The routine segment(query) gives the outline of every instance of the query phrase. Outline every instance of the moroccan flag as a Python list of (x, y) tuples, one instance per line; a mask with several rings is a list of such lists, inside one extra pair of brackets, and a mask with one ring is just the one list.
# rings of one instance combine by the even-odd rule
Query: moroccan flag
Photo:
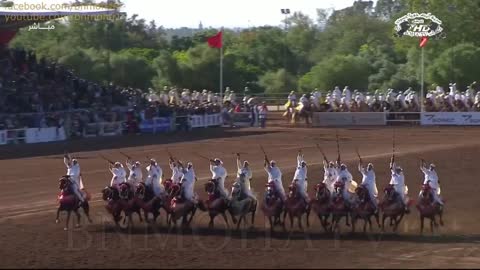
[(428, 37), (424, 36), (426, 37), (421, 37), (419, 46), (421, 47), (425, 47), (428, 41)]
[(222, 33), (221, 31), (216, 34), (216, 35), (209, 38), (208, 39), (208, 45), (213, 48), (222, 48)]

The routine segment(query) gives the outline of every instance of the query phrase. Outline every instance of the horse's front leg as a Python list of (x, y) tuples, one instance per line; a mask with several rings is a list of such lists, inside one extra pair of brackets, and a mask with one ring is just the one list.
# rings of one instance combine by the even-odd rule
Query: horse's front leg
[(142, 224), (143, 223), (143, 219), (139, 208), (138, 210), (137, 208), (136, 213), (138, 214), (139, 220)]
[(423, 234), (424, 224), (424, 217), (422, 214), (420, 217), (420, 234)]
[(227, 228), (230, 228), (230, 226), (225, 212), (222, 212), (221, 215), (222, 215), (227, 226)]
[(60, 208), (61, 209), (59, 205), (59, 208), (57, 210), (56, 219), (55, 223), (56, 222), (58, 225), (59, 221), (60, 210), (61, 212)]
[(302, 219), (302, 215), (298, 216), (298, 225), (300, 230), (304, 231), (301, 219)]
[(439, 222), (441, 226), (444, 226), (443, 217), (443, 210), (440, 210), (439, 213)]
[(309, 219), (310, 214), (311, 210), (311, 207), (309, 206), (306, 213), (306, 223), (308, 228), (310, 226)]
[(379, 214), (377, 211), (374, 215), (375, 218), (377, 223), (378, 227), (381, 228), (380, 219), (379, 218)]
[(76, 228), (80, 227), (80, 218), (81, 220), (80, 213), (79, 214), (78, 210), (73, 211), (75, 212), (77, 219), (77, 224), (75, 226)]
[(396, 217), (395, 220), (394, 232), (397, 232), (398, 227), (400, 223), (404, 216), (404, 213), (402, 213), (398, 219)]
[(348, 211), (345, 216), (346, 218), (346, 225), (347, 227), (350, 226), (349, 220), (349, 216), (350, 214)]
[(66, 223), (64, 229), (66, 232), (68, 229), (68, 227), (71, 214), (71, 211), (68, 211), (67, 216)]
[(133, 227), (133, 214), (131, 211), (128, 215), (128, 223), (127, 227), (128, 229), (132, 229)]
[(209, 217), (210, 216), (209, 228), (212, 229), (213, 229), (214, 225), (214, 219), (215, 215), (210, 213)]
[(196, 212), (197, 208), (197, 207), (194, 206), (192, 210), (191, 209), (191, 214), (188, 222), (187, 225), (190, 225)]
[(382, 221), (381, 228), (382, 232), (385, 232), (385, 221), (387, 217), (384, 213), (382, 217)]

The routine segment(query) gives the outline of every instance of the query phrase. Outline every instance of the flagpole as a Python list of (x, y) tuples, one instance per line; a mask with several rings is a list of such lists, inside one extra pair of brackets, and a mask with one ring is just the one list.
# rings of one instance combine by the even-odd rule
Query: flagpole
[(221, 28), (222, 36), (222, 43), (220, 49), (220, 98), (222, 101), (223, 103), (223, 43), (223, 27)]
[(421, 49), (421, 112), (424, 112), (424, 46), (422, 46)]

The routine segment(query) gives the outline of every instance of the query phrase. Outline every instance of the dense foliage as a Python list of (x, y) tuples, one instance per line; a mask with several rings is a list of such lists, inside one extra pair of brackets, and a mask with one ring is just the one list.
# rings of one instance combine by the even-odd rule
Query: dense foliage
[[(286, 20), (287, 31), (282, 27), (260, 27), (238, 30), (224, 29), (224, 85), (238, 91), (246, 86), (256, 92), (283, 93), (291, 90), (310, 91), (314, 89), (329, 90), (336, 86), (349, 85), (352, 89), (371, 90), (392, 88), (402, 90), (411, 86), (418, 89), (420, 77), (420, 50), (417, 39), (409, 37), (397, 38), (393, 36), (394, 20), (408, 12), (430, 12), (442, 20), (447, 37), (441, 40), (431, 40), (425, 49), (426, 85), (437, 84), (445, 85), (454, 80), (462, 89), (476, 79), (476, 65), (480, 63), (480, 28), (475, 26), (480, 23), (480, 1), (460, 0), (378, 0), (375, 5), (370, 1), (352, 1), (352, 7), (336, 11), (318, 9), (318, 18), (311, 18), (297, 11)], [(98, 81), (112, 81), (117, 84), (145, 89), (151, 87), (159, 90), (168, 85), (199, 90), (206, 89), (218, 90), (219, 80), (219, 49), (208, 48), (205, 38), (216, 33), (217, 29), (197, 29), (187, 36), (184, 28), (179, 29), (179, 34), (133, 15), (112, 21), (62, 20), (55, 22), (55, 31), (29, 31), (24, 28), (10, 45), (36, 50), (38, 55), (67, 65), (86, 78)]]

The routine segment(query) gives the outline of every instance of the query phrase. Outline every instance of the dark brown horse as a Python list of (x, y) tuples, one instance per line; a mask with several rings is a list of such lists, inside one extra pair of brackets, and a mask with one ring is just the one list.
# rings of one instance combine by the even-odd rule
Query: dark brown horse
[(343, 192), (345, 185), (343, 181), (336, 181), (334, 184), (334, 188), (335, 192), (331, 202), (332, 224), (332, 231), (339, 231), (340, 227), (339, 228), (339, 223), (342, 217), (346, 217), (346, 225), (349, 226), (350, 205), (347, 199), (343, 197)]
[(227, 209), (228, 211), (228, 206), (226, 200), (222, 197), (220, 192), (218, 189), (218, 185), (217, 180), (211, 180), (208, 181), (205, 185), (205, 191), (207, 192), (208, 198), (206, 201), (199, 201), (198, 208), (203, 211), (208, 211), (210, 218), (209, 227), (212, 228), (214, 227), (214, 219), (217, 215), (221, 214), (228, 228), (229, 228), (228, 220), (226, 214)]
[(124, 212), (129, 222), (127, 226), (130, 228), (134, 225), (131, 216), (132, 212), (131, 208), (129, 204), (129, 199), (133, 197), (130, 187), (125, 183), (120, 184), (118, 189), (114, 187), (107, 187), (102, 190), (102, 199), (107, 202), (106, 208), (109, 213), (112, 214), (116, 226), (120, 226), (119, 222), (122, 220), (121, 212)]
[(426, 218), (430, 219), (431, 231), (433, 233), (434, 226), (438, 227), (435, 216), (438, 215), (439, 217), (439, 221), (441, 226), (443, 226), (443, 218), (442, 220), (443, 212), (443, 206), (435, 202), (432, 193), (434, 192), (428, 183), (423, 185), (420, 193), (419, 200), (416, 206), (420, 214), (420, 223), (421, 225), (420, 232), (423, 233), (424, 223), (424, 219)]
[(352, 221), (352, 232), (355, 232), (355, 227), (357, 219), (363, 219), (364, 223), (363, 232), (366, 233), (367, 222), (372, 231), (372, 226), (371, 217), (374, 216), (376, 220), (379, 227), (380, 227), (379, 216), (378, 212), (375, 208), (371, 200), (377, 198), (371, 198), (368, 190), (366, 186), (360, 184), (355, 190), (356, 200), (355, 198), (355, 203), (352, 207), (352, 213), (351, 211)]
[(285, 223), (281, 221), (281, 214), (284, 208), (284, 204), (281, 199), (279, 194), (276, 189), (274, 182), (272, 181), (265, 185), (266, 189), (263, 202), (261, 208), (265, 216), (268, 218), (270, 226), (270, 231), (273, 232), (276, 225), (281, 225), (285, 232)]
[(320, 221), (322, 226), (326, 232), (330, 232), (330, 227), (329, 218), (331, 214), (331, 194), (327, 187), (325, 183), (318, 183), (314, 188), (315, 194), (315, 198), (310, 201), (310, 207), (317, 215)]
[(56, 219), (56, 223), (59, 223), (59, 216), (61, 211), (67, 211), (67, 218), (64, 230), (68, 230), (68, 226), (72, 210), (76, 214), (77, 218), (77, 222), (76, 227), (80, 227), (80, 215), (78, 211), (80, 207), (83, 209), (86, 216), (91, 224), (92, 221), (89, 215), (89, 203), (90, 197), (88, 192), (85, 200), (81, 205), (79, 200), (74, 193), (73, 188), (73, 184), (69, 178), (69, 176), (63, 176), (59, 181), (59, 185), (60, 193), (57, 198), (59, 205), (57, 212)]
[(401, 199), (399, 194), (395, 190), (393, 185), (388, 185), (384, 190), (384, 199), (380, 202), (379, 206), (382, 212), (382, 223), (381, 225), (382, 231), (385, 231), (385, 222), (386, 218), (390, 218), (390, 226), (393, 226), (393, 231), (396, 233), (398, 226), (406, 213), (405, 206)]
[(301, 220), (304, 214), (306, 214), (307, 227), (309, 227), (309, 219), (310, 209), (301, 195), (298, 191), (297, 183), (296, 179), (289, 187), (289, 193), (286, 200), (285, 204), (284, 221), (288, 213), (290, 224), (290, 228), (293, 229), (293, 222), (294, 218), (298, 218), (298, 225), (301, 230), (303, 230), (303, 228)]
[(148, 216), (149, 213), (152, 213), (153, 217), (153, 223), (155, 223), (160, 214), (160, 209), (162, 206), (162, 202), (156, 198), (154, 199), (155, 195), (152, 188), (144, 183), (140, 182), (136, 188), (135, 192), (135, 196), (137, 203), (143, 211), (145, 220), (148, 223), (150, 223)]

